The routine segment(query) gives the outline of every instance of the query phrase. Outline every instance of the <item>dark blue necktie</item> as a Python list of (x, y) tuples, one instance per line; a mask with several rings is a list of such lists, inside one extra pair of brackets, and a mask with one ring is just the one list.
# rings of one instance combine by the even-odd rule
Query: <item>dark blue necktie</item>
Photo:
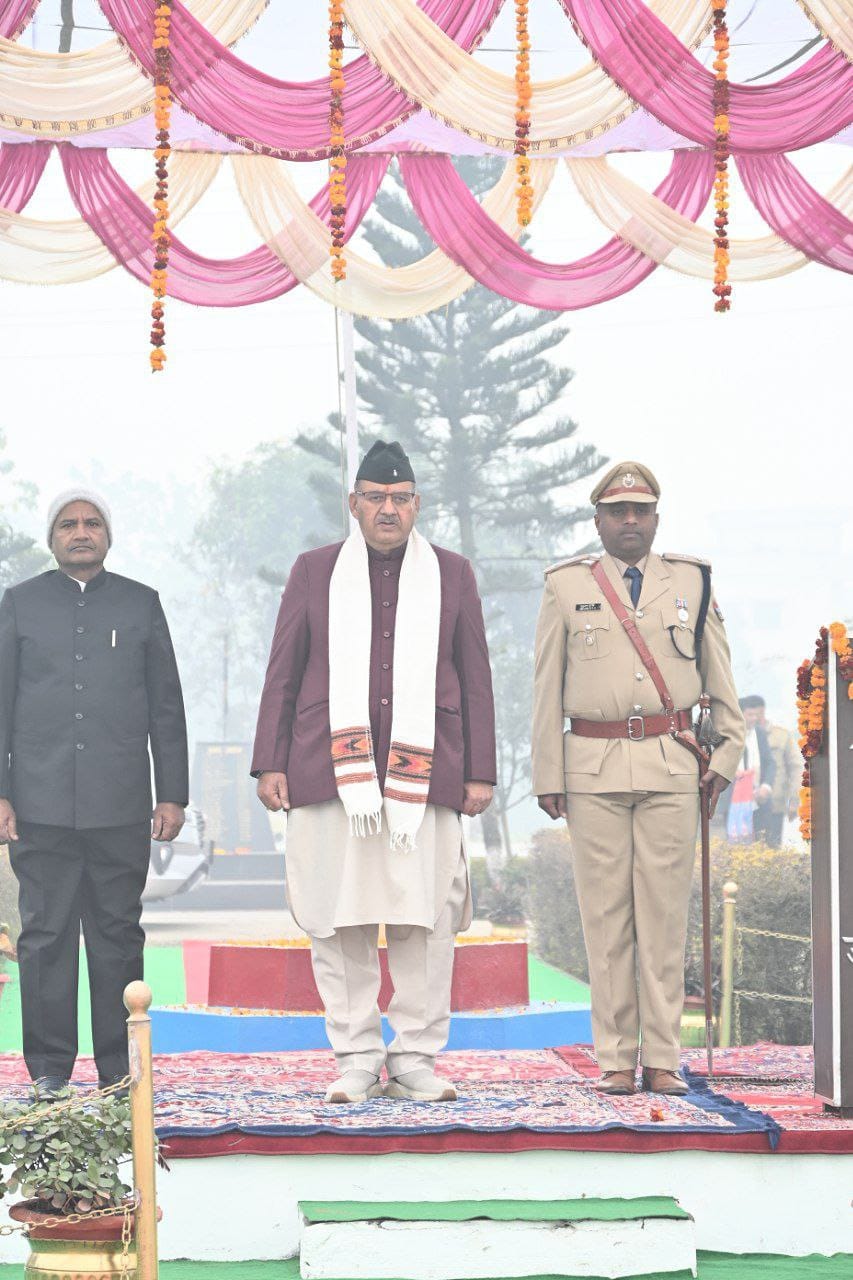
[(642, 587), (642, 574), (638, 567), (632, 566), (625, 570), (624, 577), (629, 579), (629, 586), (632, 605), (636, 607), (639, 601)]

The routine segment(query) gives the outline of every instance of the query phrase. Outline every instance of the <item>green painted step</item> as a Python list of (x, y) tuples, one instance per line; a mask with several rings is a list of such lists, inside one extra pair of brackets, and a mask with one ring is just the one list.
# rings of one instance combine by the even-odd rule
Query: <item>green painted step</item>
[[(780, 1255), (735, 1255), (698, 1251), (698, 1280), (849, 1280), (853, 1273), (853, 1253), (828, 1257), (815, 1255), (799, 1258), (784, 1257)], [(159, 1263), (160, 1280), (300, 1280), (299, 1259), (280, 1261), (208, 1262), (179, 1261)], [(0, 1280), (25, 1280), (23, 1264), (0, 1264)], [(670, 1276), (646, 1276), (641, 1280), (673, 1280)], [(528, 1280), (557, 1280), (546, 1276), (531, 1276)], [(640, 1280), (636, 1277), (622, 1280)]]
[(549, 1221), (622, 1221), (653, 1218), (689, 1219), (690, 1215), (671, 1197), (626, 1198), (586, 1198), (554, 1201), (520, 1200), (441, 1202), (300, 1202), (299, 1207), (303, 1217), (307, 1223), (372, 1221), (383, 1219), (402, 1221), (460, 1222), (482, 1219), (532, 1222)]

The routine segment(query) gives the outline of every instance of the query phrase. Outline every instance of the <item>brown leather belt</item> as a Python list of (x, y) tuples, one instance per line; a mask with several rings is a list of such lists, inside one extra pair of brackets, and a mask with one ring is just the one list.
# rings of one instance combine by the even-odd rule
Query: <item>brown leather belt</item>
[(677, 731), (684, 731), (692, 728), (691, 710), (678, 710), (669, 715), (661, 714), (648, 716), (632, 715), (625, 720), (606, 722), (572, 718), (570, 722), (570, 733), (583, 737), (601, 739), (627, 739), (633, 741), (639, 741), (651, 736), (662, 736)]

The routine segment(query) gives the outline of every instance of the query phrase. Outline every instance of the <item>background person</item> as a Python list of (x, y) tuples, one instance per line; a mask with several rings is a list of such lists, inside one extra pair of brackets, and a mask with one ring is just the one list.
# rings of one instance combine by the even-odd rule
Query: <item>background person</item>
[[(150, 840), (172, 841), (180, 831), (188, 798), (187, 738), (181, 688), (168, 628), (156, 590), (104, 569), (113, 536), (107, 502), (87, 489), (72, 489), (56, 497), (48, 513), (47, 540), (59, 567), (5, 590), (0, 608), (0, 842), (9, 842), (11, 864), (19, 885), (21, 929), (18, 945), (25, 1063), (40, 1094), (51, 1094), (66, 1086), (77, 1054), (77, 992), (80, 931), (82, 925), (90, 983), (94, 1054), (101, 1088), (120, 1080), (129, 1070), (123, 988), (143, 975), (144, 934), (140, 925), (142, 893), (149, 865)], [(150, 745), (158, 801), (152, 815)]]
[(763, 734), (768, 754), (772, 763), (772, 775), (768, 768), (763, 776), (772, 789), (770, 794), (760, 798), (754, 817), (755, 835), (770, 847), (780, 847), (785, 819), (795, 820), (798, 814), (799, 792), (803, 770), (803, 761), (793, 733), (767, 719), (765, 699), (759, 695), (748, 695), (741, 702), (748, 730), (752, 725)]
[[(311, 937), (314, 975), (325, 1007), (327, 1031), (341, 1074), (325, 1095), (329, 1102), (357, 1102), (381, 1093), (380, 1073), (387, 1066), (387, 1095), (432, 1101), (455, 1099), (455, 1088), (434, 1074), (435, 1057), (447, 1042), (455, 934), (471, 922), (471, 898), (459, 814), (481, 814), (490, 802), (496, 775), (494, 712), (490, 667), (479, 595), (470, 561), (423, 539), (414, 527), (420, 505), (411, 464), (398, 443), (375, 442), (358, 470), (349, 504), (358, 526), (346, 541), (300, 554), (283, 593), (260, 707), (252, 771), (259, 778), (258, 795), (269, 810), (288, 809), (286, 864), (288, 904), (297, 922)], [(380, 983), (378, 925), (385, 924), (394, 996), (387, 1013), (396, 1037), (386, 1051), (377, 1001)]]

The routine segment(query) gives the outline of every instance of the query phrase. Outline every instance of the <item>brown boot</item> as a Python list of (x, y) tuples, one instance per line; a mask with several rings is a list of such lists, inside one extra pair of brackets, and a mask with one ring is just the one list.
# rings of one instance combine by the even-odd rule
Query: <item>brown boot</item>
[(643, 1089), (648, 1092), (666, 1095), (681, 1096), (688, 1093), (689, 1087), (678, 1071), (660, 1068), (644, 1067), (642, 1073), (642, 1079)]
[(635, 1071), (632, 1069), (604, 1071), (594, 1086), (599, 1093), (611, 1096), (625, 1096), (636, 1093), (635, 1082)]

